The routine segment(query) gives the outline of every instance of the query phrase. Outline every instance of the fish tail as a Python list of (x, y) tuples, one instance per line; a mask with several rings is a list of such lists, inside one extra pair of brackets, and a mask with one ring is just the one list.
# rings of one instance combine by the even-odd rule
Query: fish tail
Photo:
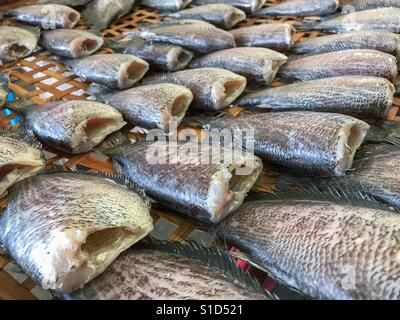
[(113, 48), (119, 47), (118, 46), (118, 40), (111, 38), (108, 38), (104, 39), (104, 47)]
[(24, 141), (29, 144), (38, 149), (42, 149), (42, 145), (36, 137), (33, 131), (24, 124), (16, 128), (10, 128), (12, 129), (4, 128), (0, 129), (0, 136), (5, 136), (14, 138), (20, 140)]
[(10, 77), (9, 73), (0, 73), (0, 88), (5, 89), (3, 90), (7, 90), (9, 86), (10, 82)]
[(318, 21), (300, 21), (294, 23), (293, 26), (297, 31), (304, 31), (308, 30), (315, 29), (317, 28), (320, 22)]
[(395, 85), (395, 94), (398, 95), (400, 94), (400, 85)]
[(102, 85), (93, 83), (89, 85), (89, 86), (86, 90), (89, 94), (97, 100), (97, 101), (106, 102), (109, 96), (110, 95), (114, 93), (114, 90)]
[(7, 107), (12, 110), (15, 111), (22, 113), (24, 113), (31, 109), (33, 107), (37, 105), (36, 103), (29, 98), (27, 97), (18, 97), (13, 101), (8, 104)]
[(396, 121), (384, 120), (371, 126), (371, 129), (369, 130), (365, 139), (366, 142), (387, 142), (396, 141), (400, 140), (400, 122)]
[(109, 155), (119, 154), (120, 152), (123, 148), (132, 144), (132, 142), (128, 134), (124, 132), (120, 131), (113, 134), (112, 134), (108, 137), (99, 145), (95, 148), (94, 147), (93, 151), (98, 152), (100, 152), (104, 154)]

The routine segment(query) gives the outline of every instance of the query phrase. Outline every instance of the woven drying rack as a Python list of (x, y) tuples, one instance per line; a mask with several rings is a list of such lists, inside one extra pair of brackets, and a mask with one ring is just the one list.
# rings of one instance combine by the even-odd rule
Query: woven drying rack
[[(89, 96), (85, 93), (88, 83), (70, 73), (62, 64), (54, 59), (53, 55), (39, 48), (33, 55), (14, 63), (0, 67), (0, 71), (11, 71), (11, 82), (10, 89), (18, 96), (28, 97), (38, 104), (42, 104), (49, 101), (65, 99), (70, 100), (85, 99)], [(50, 293), (42, 289), (19, 270), (17, 266), (6, 257), (0, 253), (0, 299), (51, 299)], [(164, 212), (152, 210), (156, 230), (160, 232), (161, 227), (164, 238), (177, 241), (184, 241), (188, 239), (207, 239), (207, 235), (203, 234), (184, 219)], [(109, 161), (99, 158), (92, 153), (77, 155), (66, 154), (45, 146), (47, 162), (49, 166), (55, 163), (61, 164), (69, 168), (79, 165), (87, 169), (109, 173), (115, 172)], [(145, 23), (156, 24), (162, 20), (159, 12), (142, 7), (136, 7), (135, 11), (116, 22), (103, 32), (103, 37), (121, 37), (122, 33), (134, 30), (139, 25)], [(250, 18), (242, 22), (240, 27), (266, 23), (294, 23), (298, 19), (287, 17), (281, 17), (272, 19)], [(254, 188), (259, 191), (274, 191), (273, 181), (276, 174), (272, 169), (266, 168), (264, 176)], [(400, 100), (396, 97), (389, 115), (390, 120), (400, 121)], [(316, 31), (308, 31), (295, 34), (295, 42), (304, 38), (317, 37), (323, 33)], [(0, 127), (10, 127), (10, 121), (17, 117), (17, 114), (13, 113), (7, 116), (0, 116)], [(34, 0), (27, 1), (9, 1), (8, 7), (25, 5), (35, 3)], [(0, 211), (6, 204), (6, 199), (0, 199)], [(274, 0), (269, 0), (266, 5), (272, 5), (280, 1)], [(81, 23), (76, 27), (83, 30), (87, 27)], [(256, 274), (261, 280), (265, 279), (265, 275)], [(106, 52), (112, 52), (112, 49), (101, 49)]]

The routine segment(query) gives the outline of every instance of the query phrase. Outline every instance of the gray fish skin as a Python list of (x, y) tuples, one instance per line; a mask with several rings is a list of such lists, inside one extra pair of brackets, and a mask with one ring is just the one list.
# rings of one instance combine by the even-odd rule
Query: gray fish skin
[(229, 4), (242, 10), (246, 12), (247, 13), (254, 13), (258, 11), (263, 7), (266, 2), (266, 0), (217, 0), (219, 1), (211, 0), (193, 0), (192, 4), (198, 5), (211, 4), (216, 3)]
[(238, 48), (228, 49), (208, 54), (194, 60), (190, 63), (190, 67), (195, 68), (213, 67), (225, 69), (241, 75), (251, 80), (269, 85), (273, 82), (280, 67), (287, 61), (287, 57), (282, 54), (266, 48), (260, 48), (240, 47)]
[(340, 113), (363, 119), (386, 119), (392, 106), (395, 89), (392, 83), (386, 79), (382, 78), (358, 76), (344, 76), (331, 78), (313, 80), (291, 84), (279, 87), (269, 88), (245, 95), (236, 104), (248, 107), (254, 107), (276, 111), (288, 111), (297, 110)]
[(118, 256), (122, 252), (151, 232), (153, 225), (148, 205), (139, 195), (126, 187), (108, 179), (78, 173), (55, 173), (29, 178), (13, 186), (9, 191), (8, 205), (0, 219), (0, 239), (11, 256), (21, 267), (23, 271), (44, 288), (69, 293), (80, 288), (86, 283), (103, 272)]
[(186, 87), (192, 91), (194, 98), (194, 102), (193, 107), (204, 110), (220, 110), (228, 106), (233, 102), (242, 94), (246, 86), (247, 82), (245, 77), (236, 74), (224, 69), (214, 68), (200, 68), (196, 69), (186, 70), (146, 77), (143, 81), (144, 84), (173, 83), (181, 85)]
[(119, 92), (109, 93), (99, 97), (103, 101), (109, 104), (119, 111), (127, 122), (133, 125), (137, 125), (147, 129), (160, 128), (167, 132), (170, 130), (169, 125), (172, 122), (179, 124), (184, 117), (193, 99), (193, 95), (190, 90), (185, 87), (168, 83), (149, 85), (140, 86)]
[(369, 125), (364, 122), (349, 116), (331, 113), (324, 113), (300, 111), (290, 111), (245, 115), (240, 115), (236, 117), (227, 117), (212, 121), (207, 126), (212, 129), (254, 130), (254, 150), (257, 155), (269, 161), (286, 167), (298, 169), (300, 171), (329, 176), (342, 176), (351, 167), (355, 153), (365, 138)]
[(135, 3), (135, 0), (93, 0), (85, 9), (82, 14), (84, 21), (95, 30), (102, 30), (107, 28), (113, 21), (118, 19), (130, 13)]
[(8, 90), (10, 82), (9, 74), (0, 72), (0, 107), (1, 107), (5, 104), (8, 94)]
[(362, 49), (355, 49), (342, 51), (326, 53), (303, 57), (299, 57), (288, 61), (285, 65), (281, 67), (278, 76), (284, 79), (307, 80), (326, 78), (349, 75), (356, 75), (380, 77), (386, 78), (394, 83), (397, 77), (397, 59), (392, 55), (374, 50)]
[(70, 29), (74, 27), (80, 19), (80, 13), (74, 10), (67, 6), (55, 4), (44, 4), (42, 5), (37, 5), (25, 6), (7, 11), (6, 15), (13, 18), (15, 20), (34, 25), (39, 26), (43, 29), (47, 29), (64, 28)]
[(40, 29), (18, 26), (0, 26), (0, 66), (4, 63), (15, 61), (18, 59), (26, 57), (30, 55), (37, 47), (38, 42), (40, 35)]
[[(315, 23), (305, 24), (305, 28), (310, 27), (314, 29), (337, 33), (351, 31), (374, 30), (384, 30), (395, 33), (400, 33), (400, 8), (380, 8), (369, 10), (354, 12), (343, 15), (330, 19)], [(301, 27), (302, 23), (298, 26)]]
[(140, 4), (150, 8), (162, 11), (176, 11), (181, 10), (187, 7), (192, 1), (193, 0), (140, 0), (139, 3)]
[(88, 81), (98, 83), (113, 89), (126, 89), (131, 87), (141, 79), (146, 74), (149, 69), (149, 64), (145, 61), (132, 55), (124, 54), (98, 54), (78, 59), (68, 59), (64, 60), (64, 64), (75, 74)]
[(268, 16), (322, 16), (334, 13), (338, 9), (339, 5), (339, 0), (288, 0), (276, 5), (267, 7), (256, 13), (257, 16), (267, 15)]
[(134, 55), (150, 63), (151, 67), (155, 67), (167, 71), (177, 71), (185, 68), (192, 59), (194, 54), (187, 50), (186, 50), (179, 46), (161, 43), (149, 42), (140, 38), (128, 39), (130, 38), (125, 38), (118, 41), (108, 41), (107, 45), (111, 47), (117, 52), (121, 53)]
[[(258, 158), (251, 159), (247, 156), (237, 155), (232, 165), (223, 163), (217, 164), (210, 163), (209, 158), (214, 151), (207, 145), (202, 147), (197, 144), (177, 143), (176, 148), (168, 147), (158, 153), (154, 154), (155, 150), (160, 146), (151, 142), (141, 141), (113, 152), (109, 155), (120, 164), (127, 176), (145, 190), (149, 196), (186, 217), (209, 223), (216, 223), (234, 211), (239, 207), (259, 176), (262, 170), (262, 161)], [(240, 168), (243, 163), (252, 169), (250, 175), (237, 175), (235, 169)], [(160, 157), (153, 160), (162, 159), (160, 155), (166, 155), (166, 160), (163, 164), (158, 161), (148, 161), (153, 157)], [(191, 148), (198, 148), (193, 150), (200, 150), (194, 154), (186, 152)], [(201, 157), (206, 157), (206, 163), (201, 163)]]
[(278, 23), (276, 24), (264, 24), (238, 28), (230, 31), (230, 32), (234, 37), (238, 47), (262, 47), (271, 49), (282, 52), (289, 50), (294, 45), (294, 36), (296, 32), (295, 28), (290, 24), (284, 23)]
[(384, 210), (324, 202), (296, 201), (282, 201), (272, 202), (257, 201), (246, 203), (236, 212), (225, 220), (220, 230), (219, 235), (236, 246), (250, 253), (259, 263), (282, 281), (316, 299), (384, 299), (400, 299), (399, 253), (400, 221), (398, 215)]
[(192, 8), (179, 11), (168, 15), (170, 17), (180, 19), (196, 19), (206, 21), (224, 29), (230, 29), (240, 22), (246, 19), (246, 15), (245, 12), (230, 5), (224, 4), (209, 4), (207, 5), (203, 5)]
[(55, 30), (43, 31), (40, 44), (48, 50), (60, 56), (67, 58), (80, 58), (88, 56), (92, 54), (101, 48), (104, 42), (103, 38), (92, 33), (83, 30), (69, 29), (59, 29)]
[(41, 151), (38, 147), (31, 145), (26, 142), (16, 138), (4, 135), (0, 132), (0, 196), (11, 186), (17, 182), (34, 175), (42, 169), (44, 168), (45, 163)]
[(93, 0), (38, 0), (37, 3), (38, 4), (57, 4), (69, 6), (75, 7), (73, 6), (83, 6), (87, 4)]
[[(78, 300), (168, 300), (172, 299), (189, 300), (266, 300), (266, 296), (251, 291), (241, 285), (232, 281), (222, 274), (220, 270), (208, 266), (204, 262), (177, 254), (153, 250), (141, 249), (130, 249), (119, 257), (103, 274), (87, 285), (81, 290), (69, 296), (69, 299)], [(171, 272), (171, 270), (179, 270), (184, 272)]]
[(355, 49), (368, 49), (375, 50), (387, 53), (399, 58), (400, 58), (400, 36), (397, 34), (385, 31), (375, 30), (367, 30), (363, 31), (356, 31), (319, 37), (311, 38), (298, 42), (293, 46), (292, 51), (298, 54), (316, 54), (332, 52)]
[(343, 9), (349, 9), (357, 11), (367, 10), (372, 9), (386, 7), (395, 7), (400, 8), (400, 1), (398, 0), (340, 0), (340, 4)]
[(122, 115), (115, 109), (107, 105), (91, 101), (78, 100), (76, 101), (57, 101), (35, 106), (26, 111), (25, 117), (28, 125), (35, 133), (41, 141), (45, 142), (55, 148), (70, 153), (77, 154), (89, 151), (100, 143), (110, 134), (121, 129), (126, 124), (123, 120)]
[(225, 49), (236, 47), (234, 37), (228, 32), (217, 28), (213, 25), (199, 20), (178, 20), (174, 21), (170, 21), (132, 33), (127, 33), (125, 35), (139, 37), (151, 41), (166, 43), (181, 46), (191, 51), (204, 54)]

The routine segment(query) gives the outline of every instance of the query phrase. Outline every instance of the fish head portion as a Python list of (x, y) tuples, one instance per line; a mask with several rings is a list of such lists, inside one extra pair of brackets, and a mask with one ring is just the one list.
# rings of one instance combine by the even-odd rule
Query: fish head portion
[(33, 146), (30, 145), (26, 142), (11, 137), (1, 136), (0, 134), (0, 196), (11, 186), (17, 182), (34, 175), (42, 169), (44, 168), (45, 163), (43, 158), (42, 151)]
[(147, 201), (127, 186), (117, 182), (111, 178), (71, 172), (67, 173), (53, 173), (35, 177), (18, 184), (10, 191), (9, 205), (0, 220), (2, 233), (0, 237), (7, 250), (25, 272), (44, 288), (62, 292), (71, 292), (80, 288), (86, 283), (103, 272), (122, 252), (151, 232), (153, 225)]
[(136, 58), (121, 64), (118, 73), (117, 78), (118, 84), (118, 88), (122, 89), (126, 89), (131, 87), (141, 79), (142, 79), (149, 69), (149, 64), (143, 60), (138, 58)]
[(170, 71), (177, 71), (185, 68), (193, 58), (193, 53), (178, 46), (171, 46), (171, 47), (167, 54), (167, 69)]
[(224, 28), (226, 29), (230, 29), (237, 25), (240, 22), (246, 19), (246, 15), (244, 11), (241, 10), (234, 7), (232, 7), (230, 11), (229, 9), (226, 14), (224, 16)]
[(216, 110), (220, 110), (228, 106), (236, 100), (243, 92), (247, 84), (246, 78), (241, 76), (236, 75), (236, 77), (229, 80), (224, 81), (220, 82), (214, 82), (211, 86), (211, 100), (215, 109)]

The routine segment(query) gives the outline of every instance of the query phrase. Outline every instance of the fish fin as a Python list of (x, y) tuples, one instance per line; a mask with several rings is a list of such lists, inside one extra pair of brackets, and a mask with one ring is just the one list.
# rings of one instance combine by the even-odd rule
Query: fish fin
[(107, 155), (111, 155), (118, 150), (119, 150), (124, 147), (132, 144), (132, 142), (129, 136), (125, 132), (119, 131), (110, 135), (100, 144), (95, 148), (94, 147), (93, 151), (103, 153)]
[(4, 136), (14, 138), (18, 140), (21, 140), (36, 148), (40, 150), (42, 150), (42, 145), (37, 138), (32, 130), (28, 129), (23, 125), (17, 128), (13, 128), (9, 129), (5, 128), (0, 129), (0, 136)]
[(199, 262), (217, 270), (229, 278), (236, 282), (238, 282), (246, 288), (254, 292), (262, 294), (268, 298), (274, 300), (279, 299), (274, 295), (266, 291), (254, 277), (240, 269), (231, 255), (227, 252), (215, 247), (208, 247), (201, 245), (194, 241), (190, 241), (184, 245), (178, 242), (172, 241), (158, 240), (150, 236), (148, 236), (135, 245), (131, 250), (139, 249), (152, 250), (170, 253), (182, 256)]
[(281, 201), (321, 201), (346, 204), (393, 212), (400, 212), (400, 208), (393, 208), (379, 201), (365, 191), (367, 188), (363, 186), (362, 182), (353, 181), (341, 178), (325, 178), (327, 179), (315, 180), (299, 189), (293, 190), (281, 190), (275, 193), (270, 193), (258, 192), (249, 194), (247, 201), (264, 201), (268, 202)]
[(385, 156), (396, 153), (400, 152), (400, 137), (393, 137), (385, 140), (381, 143), (375, 144), (369, 144), (365, 145), (357, 151), (354, 163), (356, 165), (357, 161), (364, 160), (368, 158), (379, 156)]
[(306, 31), (314, 29), (319, 25), (320, 21), (306, 21), (302, 20), (304, 21), (295, 22), (293, 25), (294, 28), (298, 31)]
[(131, 180), (125, 175), (104, 173), (102, 172), (96, 172), (85, 169), (81, 170), (77, 168), (66, 168), (62, 166), (56, 165), (49, 170), (41, 174), (43, 175), (47, 175), (60, 173), (83, 174), (102, 178), (114, 181), (116, 183), (125, 186), (130, 190), (138, 194), (150, 209), (150, 202), (144, 190)]
[(365, 141), (368, 142), (384, 142), (393, 138), (396, 140), (396, 139), (400, 139), (400, 122), (396, 121), (385, 120), (372, 125), (366, 136)]
[(17, 97), (15, 100), (7, 104), (7, 107), (12, 110), (15, 111), (23, 113), (24, 112), (28, 110), (37, 105), (37, 103), (36, 103), (29, 98), (27, 97)]
[(89, 86), (86, 90), (87, 93), (92, 96), (97, 100), (102, 102), (106, 102), (108, 98), (108, 96), (116, 92), (116, 91), (107, 87), (96, 83), (93, 83), (89, 85)]
[(119, 41), (113, 38), (105, 38), (104, 41), (104, 45), (103, 45), (104, 47), (113, 48), (113, 49), (119, 47)]
[(36, 36), (38, 38), (40, 37), (41, 33), (41, 28), (37, 26), (33, 26), (21, 24), (20, 23), (16, 23), (12, 25), (14, 26), (23, 29), (24, 29), (30, 32)]
[(10, 82), (10, 74), (8, 73), (1, 72), (0, 75), (0, 88), (4, 90), (7, 90), (9, 86)]

